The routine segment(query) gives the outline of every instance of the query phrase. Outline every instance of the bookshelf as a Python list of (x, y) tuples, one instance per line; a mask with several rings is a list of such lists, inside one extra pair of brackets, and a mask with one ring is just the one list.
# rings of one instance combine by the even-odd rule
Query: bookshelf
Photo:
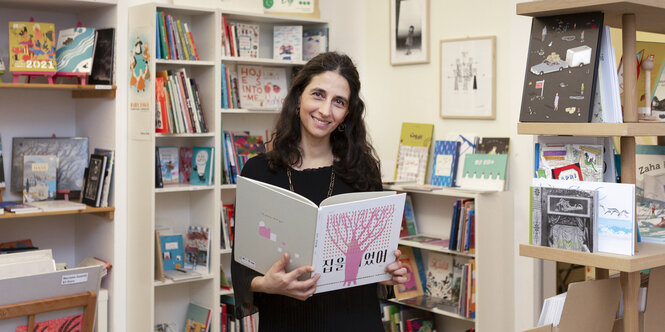
[[(124, 122), (124, 103), (115, 94), (122, 95), (123, 88), (118, 88), (114, 85), (107, 86), (63, 84), (46, 85), (36, 78), (31, 84), (19, 83), (14, 85), (8, 68), (0, 85), (0, 133), (3, 143), (5, 180), (10, 182), (12, 146), (12, 138), (17, 137), (88, 137), (90, 153), (95, 147), (113, 149), (117, 157), (124, 158), (126, 142), (122, 127), (115, 124)], [(126, 210), (124, 201), (126, 176), (126, 166), (115, 162), (113, 173), (113, 188), (108, 209), (87, 207), (84, 211), (17, 214), (6, 213), (0, 217), (0, 242), (29, 239), (41, 249), (52, 249), (55, 261), (66, 263), (68, 267), (74, 267), (85, 258), (96, 256), (113, 264), (112, 272), (103, 279), (101, 287), (109, 292), (108, 317), (99, 317), (99, 321), (108, 322), (104, 330), (125, 330), (124, 319), (124, 308), (127, 296), (124, 271)], [(0, 3), (0, 56), (8, 67), (8, 31), (9, 21), (28, 21), (31, 16), (37, 22), (51, 22), (55, 24), (56, 36), (59, 30), (76, 26), (78, 20), (86, 27), (119, 29), (119, 7), (116, 0), (95, 1), (91, 0), (74, 1), (70, 0), (7, 0)], [(10, 192), (8, 188), (2, 192), (4, 201), (21, 201), (20, 193)], [(127, 64), (125, 57), (115, 57), (114, 68), (124, 68)], [(116, 54), (126, 51), (125, 45), (116, 41)], [(115, 82), (124, 81), (124, 72), (115, 71)]]
[[(219, 158), (219, 152), (215, 151), (214, 185), (192, 185), (188, 184), (166, 185), (162, 188), (155, 188), (155, 148), (161, 146), (191, 147), (202, 146), (217, 148), (217, 133), (219, 129), (216, 119), (216, 107), (219, 103), (219, 77), (218, 72), (219, 46), (219, 16), (217, 10), (173, 5), (160, 3), (146, 3), (129, 8), (129, 37), (132, 41), (138, 36), (149, 48), (150, 57), (147, 66), (153, 78), (157, 72), (165, 70), (177, 71), (184, 67), (188, 77), (196, 80), (205, 121), (208, 131), (202, 132), (173, 134), (169, 133), (155, 133), (155, 80), (147, 81), (145, 91), (140, 92), (129, 86), (129, 148), (128, 155), (129, 171), (128, 214), (133, 222), (128, 225), (128, 251), (136, 254), (128, 255), (128, 290), (134, 300), (127, 303), (127, 324), (136, 330), (152, 331), (157, 323), (175, 323), (179, 329), (183, 328), (187, 308), (190, 302), (212, 309), (211, 331), (219, 331), (219, 273), (219, 190), (219, 178), (216, 166)], [(209, 272), (196, 279), (156, 281), (154, 273), (155, 258), (155, 228), (167, 227), (175, 234), (185, 234), (189, 226), (204, 226), (210, 228)], [(194, 39), (200, 60), (178, 60), (156, 59), (156, 12), (163, 12), (188, 25)], [(145, 108), (131, 109), (133, 102), (144, 103)]]
[[(505, 226), (503, 222), (513, 220), (512, 208), (512, 194), (508, 192), (498, 192), (478, 191), (448, 188), (426, 192), (413, 190), (405, 190), (399, 185), (384, 185), (384, 189), (410, 193), (412, 197), (416, 222), (419, 234), (431, 235), (448, 239), (454, 204), (457, 199), (474, 199), (476, 220), (475, 239), (476, 248), (475, 253), (452, 251), (444, 248), (436, 249), (426, 245), (412, 245), (412, 247), (421, 249), (424, 261), (428, 250), (456, 256), (464, 260), (471, 258), (476, 260), (476, 318), (472, 319), (459, 315), (456, 311), (439, 308), (428, 308), (413, 306), (434, 313), (437, 330), (463, 331), (472, 328), (482, 331), (490, 330), (503, 331), (512, 330), (511, 309), (505, 303), (511, 303), (514, 296), (512, 290), (512, 266), (505, 266), (512, 263), (512, 242), (513, 235), (510, 228)], [(400, 245), (410, 245), (411, 243), (400, 241)], [(397, 300), (392, 302), (408, 305)], [(503, 271), (500, 276), (495, 271)]]
[[(665, 265), (665, 247), (646, 243), (636, 243), (636, 256), (622, 256), (598, 253), (584, 253), (520, 244), (520, 255), (535, 258), (594, 266), (597, 278), (608, 278), (608, 269), (619, 270), (625, 307), (623, 325), (623, 331), (638, 331), (639, 322), (638, 311), (638, 291), (640, 283), (640, 270)], [(518, 15), (535, 17), (594, 11), (601, 11), (606, 15), (603, 23), (622, 30), (623, 54), (635, 54), (636, 30), (659, 33), (665, 33), (665, 28), (661, 23), (661, 18), (665, 13), (665, 3), (642, 0), (622, 1), (598, 0), (556, 2), (538, 1), (518, 3), (516, 9)], [(624, 67), (624, 124), (594, 124), (521, 123), (517, 125), (519, 134), (542, 135), (607, 136), (621, 136), (621, 157), (622, 183), (635, 183), (635, 136), (658, 136), (665, 132), (665, 123), (638, 123), (637, 119), (636, 66), (632, 63)]]

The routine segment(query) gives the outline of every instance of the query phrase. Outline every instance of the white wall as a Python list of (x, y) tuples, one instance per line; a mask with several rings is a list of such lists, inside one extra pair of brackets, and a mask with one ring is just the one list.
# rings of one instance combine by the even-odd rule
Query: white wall
[[(453, 133), (474, 133), (480, 136), (507, 136), (511, 138), (509, 166), (509, 184), (515, 198), (514, 210), (515, 220), (501, 220), (515, 237), (508, 239), (498, 237), (495, 241), (509, 241), (514, 244), (513, 260), (505, 262), (507, 270), (496, 272), (514, 276), (514, 297), (506, 300), (506, 304), (514, 307), (514, 321), (510, 330), (518, 331), (533, 327), (541, 305), (540, 264), (529, 258), (518, 257), (518, 244), (528, 242), (528, 189), (532, 172), (533, 138), (516, 134), (531, 19), (515, 15), (515, 0), (474, 0), (453, 2), (440, 0), (429, 0), (430, 40), (430, 63), (391, 67), (389, 51), (389, 1), (319, 0), (322, 17), (332, 21), (331, 47), (353, 57), (359, 68), (367, 110), (366, 119), (373, 142), (381, 160), (384, 177), (391, 178), (394, 171), (401, 122), (434, 123), (434, 139), (441, 139)], [(440, 40), (496, 35), (496, 120), (444, 120), (439, 117), (439, 100)]]

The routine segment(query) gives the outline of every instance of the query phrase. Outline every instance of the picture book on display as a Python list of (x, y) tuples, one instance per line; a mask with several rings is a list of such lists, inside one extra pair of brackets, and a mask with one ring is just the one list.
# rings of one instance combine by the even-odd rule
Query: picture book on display
[(616, 172), (613, 143), (611, 137), (575, 137), (553, 136), (539, 136), (535, 145), (535, 177), (553, 179), (578, 179), (583, 181), (606, 182), (616, 182)]
[(190, 270), (205, 274), (209, 273), (210, 230), (208, 227), (200, 226), (195, 226), (189, 225), (186, 235), (184, 269)]
[(505, 189), (507, 172), (508, 154), (468, 154), (464, 156), (465, 161), (461, 172), (461, 176), (458, 183), (459, 187), (466, 189), (503, 191)]
[(414, 254), (413, 249), (407, 246), (400, 246), (398, 247), (402, 254), (398, 259), (407, 270), (407, 281), (402, 284), (394, 285), (395, 297), (396, 299), (400, 299), (423, 295), (423, 288), (420, 282), (420, 278), (419, 271)]
[[(665, 121), (665, 83), (663, 73), (665, 70), (665, 43), (657, 42), (637, 41), (635, 46), (638, 54), (642, 54), (642, 59), (638, 62), (638, 66), (637, 103), (639, 116), (649, 120), (662, 122)], [(650, 102), (646, 102), (646, 83), (646, 71), (641, 69), (641, 65), (647, 61), (653, 62), (653, 67), (650, 72), (649, 93)], [(649, 117), (649, 109), (652, 113)]]
[(93, 207), (100, 207), (103, 190), (104, 180), (106, 173), (106, 167), (108, 160), (107, 155), (97, 154), (91, 154), (90, 159), (89, 166), (86, 171), (85, 182), (85, 186), (82, 195), (82, 202)]
[(459, 155), (460, 142), (454, 141), (435, 140), (434, 153), (432, 169), (431, 182), (432, 185), (451, 187), (455, 185), (455, 179), (457, 168), (457, 162)]
[(90, 74), (92, 70), (93, 56), (95, 40), (95, 28), (75, 27), (77, 28), (64, 29), (59, 31), (58, 35), (56, 52), (57, 70), (60, 73), (71, 73), (73, 72)]
[(530, 39), (520, 115), (520, 122), (591, 122), (593, 102), (597, 76), (598, 59), (603, 25), (603, 14), (599, 12), (572, 14), (533, 18)]
[(636, 173), (636, 182), (637, 218), (641, 239), (646, 242), (665, 243), (665, 151), (665, 147), (656, 145), (637, 145), (635, 157)]
[(158, 146), (158, 152), (161, 169), (162, 181), (164, 186), (171, 185), (175, 185), (179, 183), (179, 151), (178, 147), (172, 146)]
[[(324, 200), (319, 207), (304, 197), (285, 189), (239, 176), (236, 192), (236, 217), (238, 221), (235, 225), (235, 258), (237, 262), (263, 274), (286, 252), (290, 253), (291, 260), (286, 267), (287, 272), (300, 266), (312, 265), (315, 273), (321, 275), (316, 288), (317, 293), (372, 283), (390, 279), (390, 274), (385, 273), (385, 267), (394, 260), (393, 253), (397, 248), (405, 198), (405, 194), (398, 194), (388, 191), (351, 193), (332, 196)], [(310, 278), (307, 273), (303, 278)]]
[(426, 294), (449, 302), (453, 300), (453, 256), (432, 251), (428, 251), (426, 257)]
[(328, 51), (328, 39), (329, 31), (327, 27), (321, 28), (303, 29), (303, 60), (308, 61), (317, 55)]
[(475, 135), (469, 134), (453, 134), (447, 136), (445, 140), (450, 141), (455, 141), (459, 142), (459, 147), (458, 152), (456, 173), (454, 181), (454, 186), (459, 188), (459, 180), (461, 179), (462, 171), (464, 168), (465, 155), (474, 153), (479, 141), (479, 137)]
[(29, 202), (55, 199), (56, 189), (56, 171), (58, 163), (58, 158), (54, 155), (24, 155), (23, 159), (23, 202)]
[(212, 147), (200, 147), (198, 146), (193, 148), (192, 153), (192, 158), (191, 173), (190, 184), (195, 185), (212, 185), (213, 183), (214, 150)]
[(48, 72), (55, 73), (57, 69), (56, 60), (56, 41), (54, 24), (42, 22), (25, 22), (9, 21), (9, 69), (12, 73), (16, 71), (23, 72)]
[(599, 54), (599, 60), (597, 84), (594, 95), (594, 102), (591, 122), (598, 123), (622, 123), (623, 119), (621, 103), (620, 89), (615, 51), (612, 45), (612, 40), (609, 26), (604, 25), (601, 39), (601, 46)]
[(189, 184), (191, 175), (192, 167), (193, 149), (190, 147), (180, 147), (179, 152), (180, 153), (179, 158), (179, 182), (183, 184)]
[(280, 109), (287, 93), (287, 80), (285, 68), (244, 65), (238, 65), (239, 81), (239, 92), (240, 102), (243, 108), (248, 109), (256, 108), (275, 109)]
[(432, 141), (433, 129), (433, 124), (409, 123), (402, 123), (395, 175), (395, 181), (412, 181), (418, 184), (424, 184), (427, 170), (430, 146)]
[(283, 26), (275, 25), (273, 28), (273, 59), (283, 60), (301, 61), (303, 52), (303, 26)]
[(160, 235), (161, 250), (162, 256), (163, 268), (165, 272), (170, 270), (183, 269), (184, 267), (184, 255), (183, 240), (182, 235), (178, 234), (172, 235)]
[(244, 57), (259, 58), (259, 46), (260, 26), (255, 24), (238, 23), (236, 24), (237, 32), (237, 36), (239, 55), (240, 57)]
[(475, 153), (480, 154), (509, 154), (509, 137), (481, 137), (477, 147)]
[(189, 303), (185, 319), (185, 332), (205, 332), (209, 331), (211, 319), (212, 309), (207, 308), (193, 303)]

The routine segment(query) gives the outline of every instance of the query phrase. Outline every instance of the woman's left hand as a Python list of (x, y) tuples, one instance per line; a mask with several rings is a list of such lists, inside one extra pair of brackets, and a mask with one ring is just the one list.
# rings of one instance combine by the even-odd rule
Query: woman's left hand
[(393, 285), (402, 284), (407, 281), (407, 269), (403, 267), (401, 263), (398, 259), (401, 254), (401, 250), (394, 250), (395, 261), (390, 264), (386, 267), (386, 271), (392, 275), (391, 279), (379, 283), (385, 285)]

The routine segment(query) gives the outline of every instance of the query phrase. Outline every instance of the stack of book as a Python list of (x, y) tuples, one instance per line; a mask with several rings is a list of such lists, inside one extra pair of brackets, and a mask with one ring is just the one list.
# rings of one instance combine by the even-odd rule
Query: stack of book
[(237, 73), (234, 71), (230, 71), (230, 68), (223, 63), (221, 66), (222, 83), (221, 88), (222, 104), (222, 108), (227, 109), (239, 109), (242, 107), (240, 102), (238, 80)]
[(155, 104), (157, 113), (155, 129), (157, 133), (206, 133), (208, 131), (198, 85), (195, 79), (190, 79), (187, 74), (184, 68), (174, 71), (161, 71), (157, 73), (156, 82)]
[(182, 60), (200, 60), (192, 32), (190, 31), (187, 23), (183, 23), (178, 19), (176, 19), (171, 15), (164, 12), (156, 12), (156, 25), (157, 29), (156, 33), (158, 44), (155, 51), (157, 59)]

